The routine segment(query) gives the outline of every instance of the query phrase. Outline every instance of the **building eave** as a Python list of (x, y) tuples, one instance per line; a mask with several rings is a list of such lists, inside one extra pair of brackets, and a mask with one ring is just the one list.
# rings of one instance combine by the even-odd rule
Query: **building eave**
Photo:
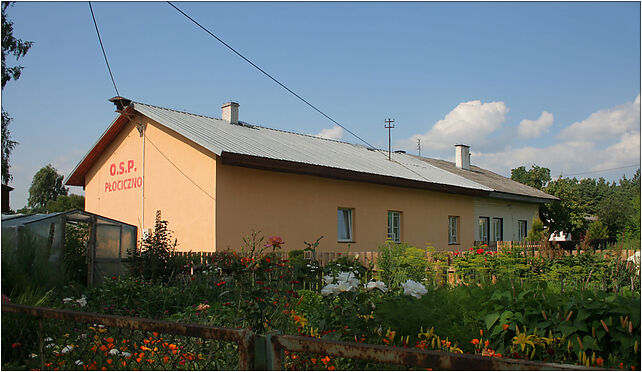
[(387, 176), (311, 164), (289, 161), (223, 151), (220, 158), (223, 164), (227, 165), (282, 172), (316, 176), (335, 179), (371, 183), (399, 187), (429, 190), (433, 191), (474, 196), (489, 196), (489, 191), (461, 187), (457, 186), (421, 181), (417, 181), (397, 177)]

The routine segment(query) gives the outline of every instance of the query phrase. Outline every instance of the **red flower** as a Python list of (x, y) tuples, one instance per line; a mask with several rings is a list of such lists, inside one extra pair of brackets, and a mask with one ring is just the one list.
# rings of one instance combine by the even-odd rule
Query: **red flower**
[(480, 248), (476, 250), (477, 255), (478, 254), (482, 254), (484, 253), (484, 249), (482, 248)]
[(470, 251), (473, 251), (474, 249), (474, 247), (469, 248)]
[(12, 348), (19, 348), (21, 345), (21, 343), (17, 342), (19, 343), (14, 343), (12, 344)]
[(270, 236), (268, 239), (268, 244), (267, 242), (266, 247), (280, 248), (283, 243), (284, 245), (284, 242), (281, 237), (275, 236)]
[(455, 251), (453, 255), (455, 256), (458, 256), (460, 253), (458, 250), (456, 253)]

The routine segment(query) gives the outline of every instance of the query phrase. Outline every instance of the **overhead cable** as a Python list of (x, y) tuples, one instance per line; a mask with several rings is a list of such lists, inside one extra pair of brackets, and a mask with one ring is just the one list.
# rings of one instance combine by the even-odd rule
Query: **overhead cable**
[(115, 89), (117, 97), (118, 96), (120, 96), (109, 64), (103, 44), (101, 38), (100, 34), (95, 17), (91, 3), (91, 1), (88, 2), (91, 13), (91, 14), (96, 31), (103, 55), (108, 69), (111, 80)]

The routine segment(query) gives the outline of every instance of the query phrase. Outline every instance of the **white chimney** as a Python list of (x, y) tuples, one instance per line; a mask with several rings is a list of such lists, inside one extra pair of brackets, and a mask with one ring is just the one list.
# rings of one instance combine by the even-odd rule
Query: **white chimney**
[(461, 169), (470, 170), (470, 154), (468, 145), (459, 144), (455, 146), (455, 161), (456, 167)]
[(238, 103), (234, 102), (229, 102), (222, 105), (222, 119), (231, 123), (232, 124), (238, 124), (238, 110), (240, 105)]

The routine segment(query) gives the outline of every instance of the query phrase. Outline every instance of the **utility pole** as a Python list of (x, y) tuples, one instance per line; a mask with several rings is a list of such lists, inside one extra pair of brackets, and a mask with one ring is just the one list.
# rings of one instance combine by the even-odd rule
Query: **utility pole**
[(418, 138), (417, 141), (418, 156), (421, 157), (421, 139)]
[(391, 160), (391, 129), (396, 127), (391, 123), (394, 123), (394, 119), (387, 118), (389, 119), (383, 121), (388, 125), (383, 126), (385, 127), (383, 128), (387, 128), (389, 133), (388, 132), (389, 136), (389, 160)]

